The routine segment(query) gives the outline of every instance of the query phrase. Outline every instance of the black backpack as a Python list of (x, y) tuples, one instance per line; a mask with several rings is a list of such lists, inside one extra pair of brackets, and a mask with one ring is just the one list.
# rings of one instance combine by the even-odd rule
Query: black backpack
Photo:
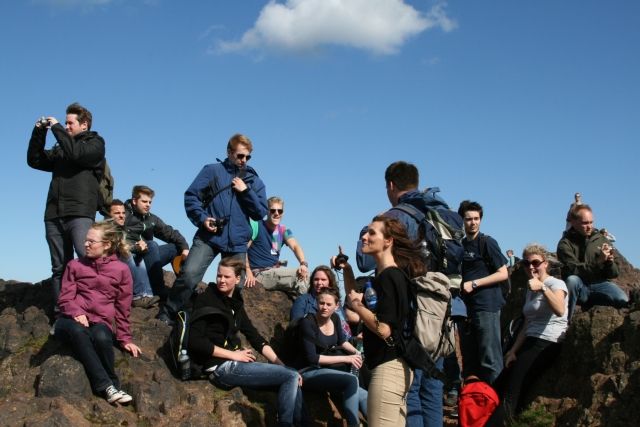
[(227, 319), (228, 325), (227, 332), (231, 331), (231, 324), (229, 321), (228, 314), (219, 308), (209, 306), (205, 306), (194, 310), (190, 309), (182, 310), (177, 313), (176, 322), (169, 337), (169, 343), (171, 354), (171, 358), (176, 375), (183, 381), (194, 379), (202, 378), (202, 367), (193, 361), (188, 349), (190, 328), (194, 321), (210, 315), (222, 315)]
[(450, 209), (448, 205), (436, 193), (440, 190), (437, 188), (428, 188), (422, 192), (422, 201), (424, 202), (420, 208), (410, 203), (401, 203), (392, 208), (403, 212), (409, 215), (419, 224), (425, 261), (428, 271), (444, 273), (451, 281), (451, 287), (459, 289), (461, 282), (461, 268), (464, 252), (462, 242), (464, 235), (462, 219), (458, 213)]
[[(480, 254), (483, 258), (484, 262), (488, 267), (492, 266), (492, 262), (488, 253), (487, 244), (487, 238), (488, 236), (480, 232), (478, 236), (479, 241), (478, 244), (479, 244)], [(500, 287), (504, 298), (507, 299), (511, 292), (511, 284), (509, 275), (506, 280), (497, 283)], [(496, 270), (490, 271), (490, 274), (493, 274)]]
[(106, 217), (109, 217), (109, 209), (112, 202), (115, 182), (106, 159), (106, 157), (98, 168), (94, 169), (94, 175), (98, 182), (98, 202), (97, 211)]

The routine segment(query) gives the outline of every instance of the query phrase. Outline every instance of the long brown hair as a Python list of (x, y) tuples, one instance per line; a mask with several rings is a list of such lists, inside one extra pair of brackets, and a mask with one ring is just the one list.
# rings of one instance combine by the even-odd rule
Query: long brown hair
[(373, 218), (373, 222), (379, 222), (383, 224), (383, 236), (387, 239), (393, 239), (391, 250), (395, 263), (411, 277), (415, 277), (420, 276), (426, 273), (426, 267), (421, 256), (419, 242), (411, 240), (408, 236), (405, 227), (399, 220), (381, 215), (379, 215)]

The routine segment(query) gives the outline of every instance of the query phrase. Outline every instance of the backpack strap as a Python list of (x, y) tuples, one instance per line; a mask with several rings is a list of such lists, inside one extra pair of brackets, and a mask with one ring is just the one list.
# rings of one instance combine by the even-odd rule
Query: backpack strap
[(255, 241), (259, 233), (259, 222), (252, 219), (250, 219), (250, 224), (252, 231), (251, 241)]

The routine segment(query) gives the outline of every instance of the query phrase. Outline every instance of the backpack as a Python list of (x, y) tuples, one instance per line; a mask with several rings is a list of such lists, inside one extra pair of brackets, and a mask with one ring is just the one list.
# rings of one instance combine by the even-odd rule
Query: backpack
[(427, 271), (446, 273), (451, 281), (451, 287), (459, 289), (461, 282), (461, 268), (464, 252), (462, 241), (464, 235), (462, 219), (458, 213), (450, 209), (446, 202), (437, 195), (440, 189), (436, 188), (428, 188), (421, 193), (420, 207), (404, 202), (397, 205), (391, 209), (399, 210), (411, 216), (420, 226), (420, 233)]
[[(176, 375), (183, 381), (200, 378), (202, 375), (202, 367), (193, 362), (188, 350), (189, 338), (189, 333), (192, 323), (201, 318), (210, 315), (223, 315), (229, 323), (228, 315), (224, 311), (219, 308), (209, 306), (205, 306), (194, 310), (182, 310), (177, 313), (176, 322), (172, 329), (169, 338), (169, 344), (171, 352), (171, 358)], [(232, 329), (228, 326), (227, 331)]]
[(446, 377), (442, 372), (435, 368), (436, 361), (441, 357), (451, 354), (455, 349), (455, 332), (451, 318), (451, 295), (449, 289), (450, 281), (444, 273), (434, 272), (428, 272), (423, 275), (412, 279), (409, 287), (410, 295), (410, 314), (404, 324), (398, 344), (398, 350), (405, 361), (414, 369), (420, 369), (431, 377), (445, 381)]
[(94, 169), (94, 174), (98, 182), (98, 205), (96, 210), (106, 217), (109, 217), (109, 209), (113, 199), (113, 194), (115, 182), (106, 158), (98, 168)]
[[(488, 252), (487, 245), (487, 238), (488, 236), (480, 232), (478, 236), (479, 241), (479, 245), (480, 253), (486, 266), (493, 266)], [(497, 283), (500, 287), (504, 298), (507, 299), (511, 292), (511, 284), (509, 275), (506, 280)], [(498, 270), (489, 271), (491, 275)]]
[(476, 378), (476, 379), (467, 380), (461, 390), (458, 404), (459, 418), (459, 427), (483, 427), (499, 405), (500, 401), (495, 390), (488, 384)]

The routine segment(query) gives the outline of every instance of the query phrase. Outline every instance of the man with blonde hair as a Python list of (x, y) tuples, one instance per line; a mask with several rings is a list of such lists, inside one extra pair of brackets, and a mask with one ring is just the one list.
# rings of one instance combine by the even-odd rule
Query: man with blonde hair
[[(305, 260), (303, 249), (294, 237), (292, 231), (284, 226), (281, 222), (284, 212), (284, 201), (278, 197), (270, 197), (268, 201), (269, 212), (266, 220), (251, 221), (253, 232), (252, 238), (247, 255), (246, 282), (246, 287), (253, 287), (257, 281), (266, 289), (271, 290), (279, 290), (296, 295), (306, 293), (308, 286), (308, 264)], [(281, 250), (284, 245), (288, 246), (293, 252), (299, 263), (299, 268), (289, 268), (279, 259)]]

